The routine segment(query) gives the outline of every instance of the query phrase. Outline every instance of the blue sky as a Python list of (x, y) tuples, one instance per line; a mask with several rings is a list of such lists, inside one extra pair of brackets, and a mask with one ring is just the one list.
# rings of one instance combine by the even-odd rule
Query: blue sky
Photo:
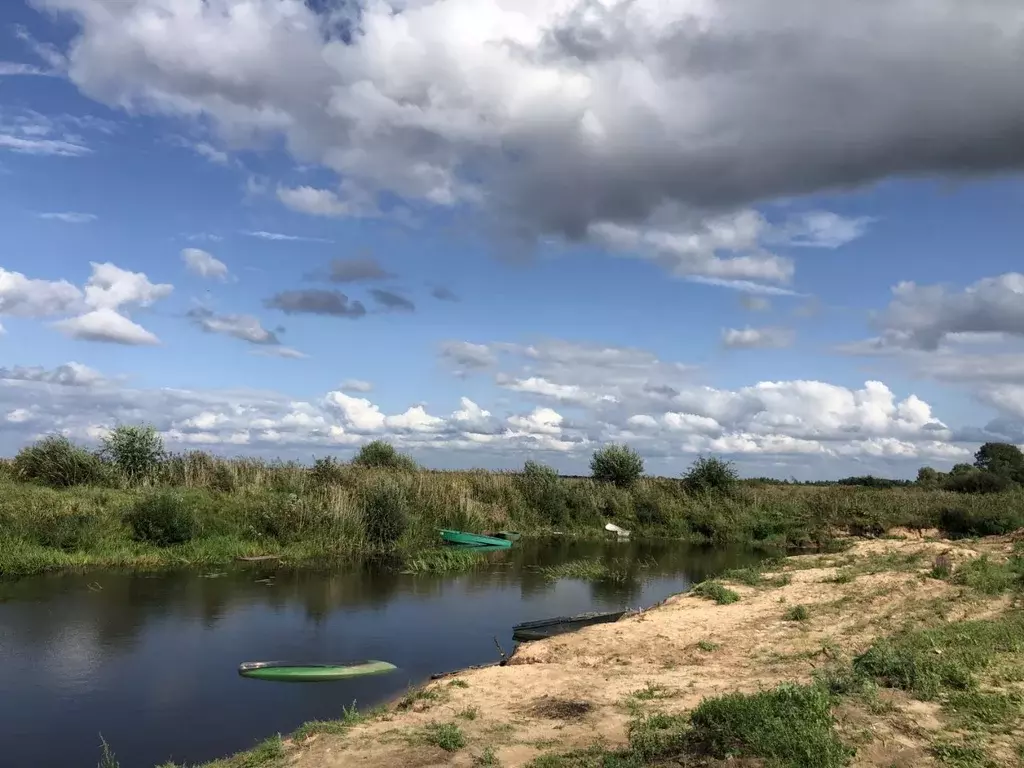
[[(352, 5), (243, 0), (39, 0), (0, 8), (0, 220), (7, 238), (0, 275), (0, 444), (6, 453), (49, 431), (91, 442), (116, 422), (154, 422), (173, 448), (302, 457), (350, 453), (368, 439), (389, 438), (430, 466), (515, 466), (530, 457), (581, 472), (594, 448), (612, 441), (634, 444), (655, 471), (678, 472), (699, 453), (725, 454), (747, 473), (822, 478), (868, 472), (897, 475), (968, 460), (982, 439), (1024, 442), (1024, 279), (1020, 275), (1022, 149), (998, 141), (1021, 125), (1024, 107), (994, 67), (1020, 58), (1019, 34), (1008, 28), (994, 45), (972, 35), (1003, 23), (998, 6), (977, 10), (977, 31), (939, 13), (916, 28), (904, 61), (891, 56), (912, 4), (840, 13), (885, 32), (843, 36), (842, 18), (800, 16), (799, 3), (712, 5), (706, 40), (681, 37), (668, 22), (703, 13), (697, 6), (615, 5), (594, 21), (573, 14), (575, 3), (442, 1), (402, 4), (402, 13), (360, 10), (360, 32), (346, 44), (331, 34), (328, 14), (350, 14)], [(795, 30), (792, 61), (764, 60), (753, 76), (742, 59), (693, 58), (742, 34), (767, 49), (788, 20)], [(816, 41), (832, 39), (849, 48), (825, 95), (814, 71)], [(957, 65), (928, 43), (932, 35), (956, 34), (978, 49), (978, 60)], [(492, 47), (504, 35), (538, 54), (527, 64)], [(589, 33), (590, 59), (565, 43)], [(737, 99), (763, 73), (758, 100)], [(941, 80), (953, 66), (961, 94)]]

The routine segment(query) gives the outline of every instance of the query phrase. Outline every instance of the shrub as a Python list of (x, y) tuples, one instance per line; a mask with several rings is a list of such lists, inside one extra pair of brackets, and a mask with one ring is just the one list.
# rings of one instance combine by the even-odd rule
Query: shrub
[(990, 472), (974, 469), (949, 475), (943, 483), (943, 489), (960, 493), (974, 493), (978, 494), (997, 493), (1005, 491), (1014, 485), (1013, 481), (1007, 476)]
[(620, 487), (627, 488), (636, 483), (644, 473), (644, 462), (637, 452), (625, 445), (611, 444), (594, 452), (590, 465), (593, 479), (602, 482), (608, 482)]
[(198, 533), (197, 517), (194, 510), (180, 494), (164, 491), (148, 494), (141, 499), (126, 513), (125, 521), (131, 529), (135, 540), (163, 547), (188, 542)]
[(1002, 505), (995, 506), (977, 511), (958, 508), (946, 508), (940, 512), (938, 526), (942, 531), (952, 538), (997, 535), (1009, 533), (1024, 525), (1024, 516), (1018, 511)]
[(270, 491), (246, 498), (245, 519), (249, 527), (250, 535), (275, 539), (279, 542), (285, 544), (300, 540), (315, 530), (327, 527), (327, 515), (322, 509), (312, 505), (309, 500), (292, 493), (275, 491)]
[(107, 478), (100, 458), (61, 435), (52, 435), (44, 438), (20, 450), (13, 461), (14, 475), (19, 479), (39, 482), (52, 487), (67, 487), (79, 485), (98, 484)]
[(101, 440), (100, 456), (111, 463), (129, 482), (135, 482), (153, 476), (166, 455), (162, 438), (155, 428), (149, 425), (119, 425)]
[(731, 604), (740, 600), (739, 594), (716, 581), (705, 581), (698, 584), (692, 588), (692, 593), (697, 596), (712, 600), (721, 605)]
[(427, 742), (437, 746), (446, 751), (453, 752), (463, 748), (466, 743), (465, 737), (460, 728), (455, 723), (430, 723), (425, 730), (425, 737)]
[(808, 609), (803, 604), (790, 607), (784, 614), (782, 619), (789, 621), (803, 622), (808, 620), (810, 615)]
[(345, 477), (345, 468), (343, 463), (331, 456), (316, 458), (310, 472), (310, 476), (313, 482), (318, 485), (322, 485), (339, 484), (343, 482)]
[(689, 491), (727, 493), (735, 489), (739, 476), (732, 462), (726, 461), (716, 457), (706, 457), (700, 456), (683, 476), (684, 487)]
[(552, 468), (529, 459), (524, 465), (523, 470), (518, 480), (521, 492), (528, 505), (533, 508), (541, 519), (553, 525), (563, 524), (568, 516), (566, 488), (557, 472)]
[(392, 547), (404, 533), (408, 525), (408, 513), (409, 499), (405, 487), (391, 478), (383, 478), (366, 488), (363, 498), (363, 518), (365, 534), (368, 542), (373, 547), (383, 549)]
[(400, 453), (388, 442), (381, 440), (375, 440), (361, 447), (358, 453), (352, 460), (352, 464), (365, 467), (383, 468), (410, 471), (418, 470), (418, 465), (411, 458)]

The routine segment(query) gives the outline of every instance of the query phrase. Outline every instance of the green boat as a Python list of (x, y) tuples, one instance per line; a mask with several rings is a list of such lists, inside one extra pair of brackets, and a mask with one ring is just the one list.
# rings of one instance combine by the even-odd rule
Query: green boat
[(510, 531), (499, 531), (497, 532), (485, 532), (484, 535), (507, 540), (513, 542), (518, 541), (521, 537), (521, 533)]
[(239, 665), (238, 672), (241, 676), (255, 679), (290, 682), (305, 682), (326, 681), (386, 673), (398, 668), (394, 665), (384, 661), (369, 660), (335, 664), (301, 663), (281, 661), (245, 662)]
[(509, 548), (513, 544), (510, 540), (479, 534), (452, 530), (442, 529), (440, 533), (442, 539), (449, 544), (461, 545), (484, 546), (499, 548)]

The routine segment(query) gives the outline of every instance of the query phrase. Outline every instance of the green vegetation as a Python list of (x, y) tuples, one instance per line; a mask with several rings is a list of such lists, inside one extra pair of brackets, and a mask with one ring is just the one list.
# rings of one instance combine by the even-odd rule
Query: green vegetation
[(644, 465), (643, 460), (636, 451), (624, 445), (611, 444), (600, 449), (593, 454), (590, 466), (593, 478), (600, 482), (607, 482), (623, 488), (629, 488), (635, 485), (644, 474)]
[(696, 643), (696, 647), (703, 652), (712, 652), (718, 649), (721, 645), (708, 640), (702, 639)]
[(478, 766), (481, 768), (495, 768), (500, 765), (496, 755), (492, 747), (486, 747), (483, 751), (474, 761), (474, 766)]
[[(1024, 525), (1024, 489), (1018, 483), (1013, 452), (991, 443), (969, 471), (1009, 478), (1005, 491), (988, 494), (953, 493), (928, 480), (898, 486), (858, 483), (862, 487), (738, 480), (730, 463), (702, 456), (678, 479), (645, 477), (641, 458), (626, 446), (608, 446), (594, 453), (593, 478), (567, 478), (532, 460), (519, 472), (437, 472), (425, 470), (381, 440), (365, 445), (350, 463), (323, 456), (309, 465), (249, 459), (222, 459), (200, 451), (168, 455), (152, 427), (122, 426), (113, 431), (95, 453), (56, 435), (26, 447), (11, 461), (0, 461), (0, 576), (14, 576), (53, 569), (111, 566), (154, 567), (221, 564), (239, 556), (276, 555), (293, 564), (337, 563), (346, 559), (374, 557), (415, 572), (466, 569), (480, 561), (441, 552), (437, 535), (439, 527), (473, 531), (512, 529), (538, 536), (555, 530), (601, 537), (608, 519), (633, 531), (635, 537), (666, 537), (700, 543), (751, 545), (768, 549), (800, 548), (832, 550), (837, 532), (880, 536), (897, 525), (918, 530), (937, 527), (956, 537), (1003, 533)], [(772, 578), (750, 569), (731, 573), (725, 578), (758, 587), (782, 585), (786, 576)], [(633, 578), (606, 564), (608, 572), (581, 578)]]
[(740, 596), (734, 591), (727, 588), (717, 581), (704, 581), (694, 586), (691, 591), (694, 595), (714, 601), (720, 605), (724, 605), (734, 603), (740, 600)]
[(476, 567), (485, 561), (480, 552), (476, 551), (467, 551), (456, 548), (443, 548), (439, 549), (429, 549), (419, 552), (410, 554), (404, 561), (404, 572), (413, 574), (426, 573), (448, 573), (469, 570)]
[(737, 693), (705, 699), (688, 715), (651, 714), (637, 716), (630, 724), (627, 748), (612, 752), (596, 747), (571, 753), (544, 755), (532, 762), (533, 768), (638, 768), (651, 765), (688, 764), (703, 764), (708, 759), (726, 760), (734, 758), (760, 759), (773, 766), (799, 768), (839, 768), (847, 763), (852, 753), (839, 739), (831, 712), (832, 699), (823, 687), (787, 684), (751, 695)]
[(119, 768), (120, 765), (109, 745), (102, 736), (100, 736), (101, 744), (101, 754), (100, 759), (97, 765), (97, 768)]
[(784, 620), (788, 621), (801, 622), (807, 621), (810, 617), (810, 613), (806, 606), (802, 605), (796, 605), (789, 608), (783, 615)]
[(449, 752), (457, 751), (465, 746), (466, 742), (465, 737), (460, 728), (455, 723), (432, 723), (424, 728), (424, 739), (429, 743)]
[(633, 560), (621, 558), (614, 558), (610, 560), (585, 559), (570, 561), (553, 566), (539, 567), (539, 572), (548, 580), (556, 580), (565, 578), (589, 581), (601, 581), (621, 583), (632, 581), (638, 577), (638, 572), (655, 565), (646, 561)]

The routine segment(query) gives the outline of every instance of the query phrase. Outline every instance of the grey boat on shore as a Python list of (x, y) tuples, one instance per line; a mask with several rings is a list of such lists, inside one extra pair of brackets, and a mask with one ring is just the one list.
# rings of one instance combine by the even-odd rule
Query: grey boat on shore
[(625, 610), (610, 612), (589, 612), (567, 617), (558, 617), (522, 623), (513, 626), (513, 640), (517, 642), (524, 642), (540, 640), (553, 636), (575, 631), (591, 625), (616, 621), (628, 612)]

